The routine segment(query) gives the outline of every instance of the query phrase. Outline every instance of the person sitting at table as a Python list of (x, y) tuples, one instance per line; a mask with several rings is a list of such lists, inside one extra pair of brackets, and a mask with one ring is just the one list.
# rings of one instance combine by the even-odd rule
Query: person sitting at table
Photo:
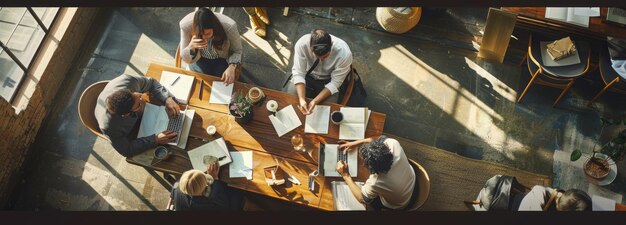
[(609, 54), (613, 69), (622, 77), (626, 77), (626, 39), (623, 38), (607, 37), (607, 39)]
[[(333, 102), (339, 102), (338, 92), (343, 92), (344, 81), (351, 71), (352, 57), (352, 53), (349, 47), (345, 41), (321, 29), (313, 29), (311, 33), (303, 36), (297, 41), (294, 48), (295, 54), (291, 80), (282, 91), (298, 96), (299, 100), (298, 109), (305, 115), (309, 115), (317, 104), (324, 101)], [(309, 75), (306, 74), (311, 67), (315, 67)], [(313, 99), (307, 104), (305, 97)]]
[(152, 103), (157, 104), (164, 105), (169, 116), (177, 116), (180, 112), (180, 107), (174, 99), (172, 94), (157, 81), (150, 77), (138, 76), (123, 74), (108, 82), (98, 97), (98, 103), (94, 109), (94, 113), (101, 131), (110, 141), (115, 150), (125, 157), (130, 157), (140, 153), (146, 150), (175, 140), (177, 134), (172, 131), (167, 131), (141, 138), (136, 138), (141, 121), (142, 112), (145, 105), (141, 97), (143, 92), (148, 92), (151, 97)]
[(239, 211), (243, 210), (243, 195), (242, 191), (230, 187), (224, 182), (219, 179), (219, 166), (216, 164), (207, 165), (207, 171), (203, 172), (199, 170), (190, 170), (183, 173), (179, 181), (174, 184), (170, 197), (175, 210), (179, 211), (192, 210), (230, 210)]
[(345, 155), (356, 146), (362, 144), (359, 150), (360, 156), (364, 161), (370, 173), (369, 177), (366, 181), (362, 188), (359, 188), (350, 176), (348, 166), (342, 161), (338, 162), (336, 170), (347, 183), (351, 191), (358, 201), (367, 204), (375, 210), (387, 209), (388, 210), (399, 210), (410, 207), (412, 196), (418, 194), (415, 188), (416, 177), (415, 173), (398, 141), (383, 135), (377, 138), (372, 137), (352, 142), (343, 142), (340, 147)]
[(215, 13), (206, 8), (202, 7), (195, 11), (185, 16), (179, 23), (181, 31), (180, 49), (180, 53), (182, 60), (189, 64), (191, 70), (205, 74), (216, 76), (221, 76), (221, 80), (228, 84), (234, 83), (236, 78), (235, 69), (241, 64), (242, 56), (242, 46), (236, 22), (227, 16), (219, 13)]
[(543, 186), (536, 185), (525, 195), (520, 204), (518, 211), (591, 211), (591, 198), (583, 191), (576, 189), (572, 189), (565, 191)]

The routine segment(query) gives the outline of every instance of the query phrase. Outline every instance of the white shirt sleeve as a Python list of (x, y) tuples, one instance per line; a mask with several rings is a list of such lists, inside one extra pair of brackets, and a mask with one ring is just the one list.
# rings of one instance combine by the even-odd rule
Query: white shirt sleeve
[(305, 50), (307, 50), (306, 41), (309, 38), (304, 38), (309, 35), (305, 35), (297, 41), (294, 48), (295, 52), (294, 59), (294, 63), (292, 69), (293, 79), (292, 79), (294, 84), (302, 83), (306, 84), (305, 76), (307, 71), (307, 61), (308, 61)]
[(545, 198), (546, 188), (542, 186), (537, 185), (535, 186), (534, 186), (530, 192), (525, 195), (520, 204), (518, 212), (519, 211), (543, 211), (543, 207), (545, 203)]
[(331, 82), (328, 83), (324, 86), (331, 92), (331, 96), (332, 94), (336, 94), (349, 73), (351, 69), (352, 59), (352, 55), (349, 49), (342, 49), (343, 51), (347, 51), (346, 57), (345, 58), (339, 59), (335, 68), (331, 73)]
[(377, 178), (376, 180), (376, 175), (370, 175), (370, 176), (366, 181), (364, 185), (363, 185), (361, 189), (361, 193), (364, 198), (365, 201), (368, 202), (372, 200), (377, 197), (378, 197), (378, 193), (377, 193), (374, 188)]

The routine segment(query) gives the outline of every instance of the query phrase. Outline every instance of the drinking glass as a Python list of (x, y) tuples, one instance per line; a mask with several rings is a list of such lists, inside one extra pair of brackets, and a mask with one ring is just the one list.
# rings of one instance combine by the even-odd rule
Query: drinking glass
[(293, 146), (295, 151), (301, 152), (305, 152), (304, 140), (300, 134), (294, 134), (291, 139), (291, 142)]

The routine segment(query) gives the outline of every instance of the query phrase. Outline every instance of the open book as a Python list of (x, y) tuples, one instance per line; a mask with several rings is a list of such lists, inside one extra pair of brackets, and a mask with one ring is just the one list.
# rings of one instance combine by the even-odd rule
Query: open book
[(207, 169), (207, 165), (204, 164), (203, 160), (205, 155), (210, 155), (216, 157), (218, 160), (219, 167), (232, 162), (231, 154), (230, 156), (226, 143), (222, 137), (218, 139), (214, 140), (198, 147), (187, 152), (193, 168), (203, 171)]
[(341, 107), (340, 111), (343, 115), (343, 120), (340, 125), (339, 130), (339, 139), (344, 140), (356, 140), (363, 139), (365, 135), (366, 126), (369, 112), (367, 108), (361, 107)]
[[(335, 210), (344, 211), (350, 210), (357, 211), (359, 210), (364, 211), (366, 210), (365, 206), (359, 202), (354, 196), (352, 192), (351, 192), (347, 183), (343, 181), (331, 181), (333, 196), (333, 201)], [(365, 184), (362, 182), (355, 182), (360, 188)]]
[(305, 128), (303, 132), (308, 133), (327, 134), (329, 125), (330, 106), (320, 105), (316, 105), (311, 114), (306, 116), (305, 123)]
[(292, 105), (288, 105), (276, 113), (276, 115), (269, 115), (269, 118), (279, 137), (280, 137), (292, 130), (298, 127), (302, 124)]
[(589, 15), (575, 13), (575, 7), (546, 7), (545, 18), (558, 20), (561, 21), (585, 27), (589, 27)]
[(195, 77), (187, 75), (172, 72), (168, 71), (163, 71), (161, 75), (160, 84), (164, 87), (171, 93), (173, 94), (177, 101), (183, 104), (188, 104), (188, 102), (191, 92), (192, 85), (194, 85)]

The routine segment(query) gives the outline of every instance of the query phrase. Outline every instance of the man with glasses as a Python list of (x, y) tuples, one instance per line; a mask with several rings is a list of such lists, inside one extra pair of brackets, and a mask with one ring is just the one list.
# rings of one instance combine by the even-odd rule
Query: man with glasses
[[(351, 71), (352, 55), (350, 48), (345, 41), (330, 34), (324, 30), (320, 29), (314, 29), (310, 34), (306, 34), (297, 41), (294, 48), (295, 53), (292, 71), (292, 77), (289, 83), (285, 83), (286, 87), (284, 91), (298, 96), (299, 100), (298, 109), (305, 115), (309, 115), (317, 104), (324, 101), (333, 102), (338, 102), (339, 98), (337, 93), (341, 91), (344, 82)], [(313, 99), (307, 104), (305, 97)]]
[(108, 137), (113, 147), (123, 156), (128, 157), (138, 154), (148, 149), (174, 141), (177, 135), (174, 131), (167, 131), (141, 138), (136, 138), (145, 104), (142, 98), (142, 94), (146, 92), (150, 95), (151, 103), (162, 105), (164, 104), (167, 112), (170, 117), (177, 116), (180, 112), (180, 106), (174, 99), (172, 94), (157, 81), (149, 77), (128, 75), (124, 74), (110, 81), (105, 87), (98, 97), (98, 103), (95, 109), (95, 116), (98, 122), (100, 128), (104, 135)]

